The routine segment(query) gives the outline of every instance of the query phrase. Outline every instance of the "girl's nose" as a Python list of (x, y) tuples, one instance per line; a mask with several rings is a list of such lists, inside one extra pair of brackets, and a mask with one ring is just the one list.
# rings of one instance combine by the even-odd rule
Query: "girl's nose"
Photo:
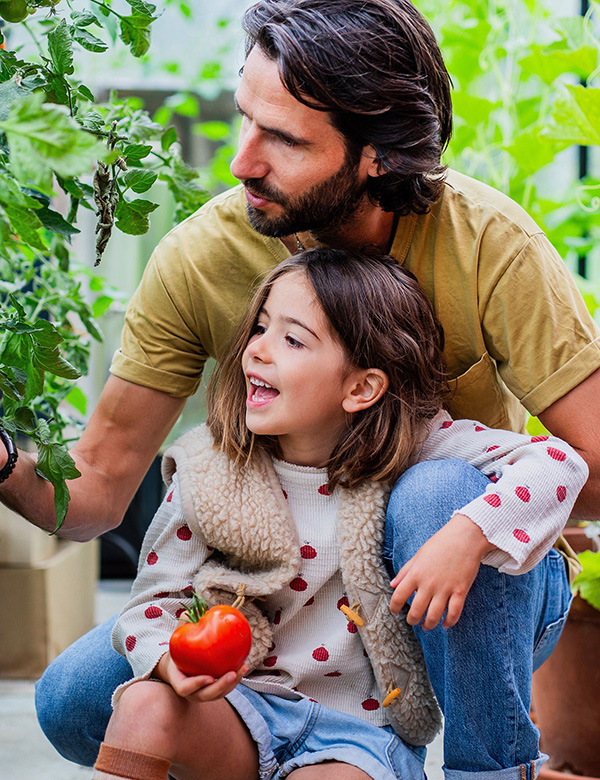
[(247, 349), (249, 357), (257, 362), (267, 363), (271, 361), (271, 351), (269, 345), (267, 334), (261, 334), (255, 336), (249, 343)]

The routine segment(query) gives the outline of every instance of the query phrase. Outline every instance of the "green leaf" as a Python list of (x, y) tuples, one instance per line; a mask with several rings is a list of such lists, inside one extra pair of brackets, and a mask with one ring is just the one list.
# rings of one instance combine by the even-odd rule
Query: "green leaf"
[(40, 201), (24, 193), (19, 187), (13, 178), (5, 174), (0, 174), (0, 201), (6, 203), (11, 203), (26, 208), (39, 209), (41, 206)]
[(210, 140), (217, 141), (223, 140), (228, 138), (231, 132), (230, 126), (226, 122), (213, 121), (205, 122), (194, 125), (193, 129), (194, 133), (198, 134)]
[(65, 178), (70, 178), (90, 171), (96, 159), (105, 159), (108, 151), (93, 135), (82, 129), (63, 107), (44, 103), (42, 93), (34, 93), (14, 103), (6, 120), (0, 123), (0, 130), (5, 132), (9, 143), (12, 171), (16, 178), (24, 184), (32, 183), (46, 193), (52, 193), (52, 171)]
[(0, 370), (0, 392), (10, 398), (14, 401), (19, 402), (23, 400), (24, 396), (27, 377), (24, 371), (16, 367), (10, 366), (3, 366)]
[(583, 568), (582, 572), (576, 577), (573, 583), (573, 588), (577, 590), (584, 599), (597, 609), (600, 610), (600, 552), (594, 552), (587, 550), (578, 555), (579, 560)]
[(57, 521), (54, 533), (59, 530), (63, 523), (67, 511), (70, 495), (66, 482), (69, 479), (75, 479), (81, 475), (64, 445), (56, 443), (47, 444), (41, 443), (38, 446), (38, 456), (36, 472), (50, 481), (54, 488), (54, 499)]
[(165, 130), (161, 137), (161, 146), (163, 151), (167, 151), (178, 139), (177, 132), (175, 128), (172, 126)]
[(70, 30), (64, 17), (59, 24), (48, 35), (48, 50), (56, 73), (60, 75), (69, 75), (74, 73), (72, 41)]
[(151, 35), (148, 26), (149, 22), (147, 18), (141, 16), (137, 17), (134, 15), (129, 17), (125, 17), (120, 20), (121, 39), (125, 44), (129, 46), (131, 53), (136, 57), (142, 57), (148, 50), (150, 45)]
[(159, 205), (146, 200), (138, 199), (129, 202), (122, 198), (118, 203), (116, 208), (115, 215), (117, 220), (115, 225), (123, 232), (132, 235), (140, 235), (146, 233), (149, 228), (149, 223), (148, 214), (154, 211)]
[(80, 230), (70, 223), (66, 221), (61, 214), (51, 209), (44, 204), (36, 213), (44, 227), (48, 230), (56, 234), (68, 237), (81, 232)]
[(85, 415), (87, 410), (87, 397), (79, 387), (75, 386), (69, 392), (65, 398), (65, 401), (78, 411), (81, 415)]
[(95, 15), (90, 11), (75, 11), (71, 13), (70, 17), (74, 25), (78, 27), (86, 27), (92, 24), (97, 23), (97, 19)]
[(16, 76), (11, 79), (0, 83), (0, 121), (6, 120), (11, 107), (16, 100), (29, 94), (32, 90), (24, 84), (23, 80), (17, 81)]
[(143, 144), (131, 144), (126, 146), (122, 154), (127, 163), (137, 163), (149, 155), (152, 150), (152, 146)]
[(553, 122), (544, 134), (551, 138), (568, 141), (585, 146), (590, 145), (600, 145), (600, 89), (589, 87), (568, 85), (561, 93), (557, 99), (551, 115)]
[(146, 0), (125, 0), (135, 12), (140, 15), (151, 19), (153, 14), (156, 12), (156, 5), (146, 2)]
[(158, 174), (154, 171), (142, 169), (134, 169), (126, 172), (121, 180), (127, 189), (130, 189), (139, 194), (145, 192), (150, 189), (157, 179)]
[(106, 51), (109, 47), (104, 41), (91, 33), (87, 30), (82, 29), (78, 27), (71, 28), (73, 40), (77, 42), (81, 46), (88, 51), (100, 53)]
[(85, 99), (89, 100), (91, 102), (95, 102), (95, 98), (92, 92), (87, 86), (83, 84), (79, 84), (77, 88), (77, 92)]
[(48, 246), (38, 231), (42, 227), (42, 223), (38, 218), (35, 211), (17, 206), (5, 204), (4, 209), (7, 216), (14, 231), (24, 243), (29, 245), (43, 252), (47, 250)]
[(107, 295), (101, 295), (93, 302), (92, 307), (92, 313), (94, 318), (96, 319), (102, 316), (110, 307), (114, 301), (114, 297)]
[(23, 433), (29, 434), (34, 432), (37, 428), (37, 419), (33, 411), (27, 407), (21, 406), (14, 412), (14, 419)]

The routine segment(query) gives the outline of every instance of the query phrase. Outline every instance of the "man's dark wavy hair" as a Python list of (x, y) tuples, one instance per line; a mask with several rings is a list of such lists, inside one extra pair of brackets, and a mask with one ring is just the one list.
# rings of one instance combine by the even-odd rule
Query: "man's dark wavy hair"
[(368, 145), (375, 150), (382, 175), (369, 178), (369, 197), (384, 210), (404, 215), (410, 212), (425, 213), (440, 195), (445, 171), (440, 159), (452, 133), (451, 82), (435, 37), (428, 23), (409, 0), (261, 0), (245, 12), (242, 25), (246, 34), (246, 56), (256, 44), (270, 58), (276, 60), (282, 83), (297, 100), (315, 109), (329, 112), (334, 126), (341, 132), (354, 155)]

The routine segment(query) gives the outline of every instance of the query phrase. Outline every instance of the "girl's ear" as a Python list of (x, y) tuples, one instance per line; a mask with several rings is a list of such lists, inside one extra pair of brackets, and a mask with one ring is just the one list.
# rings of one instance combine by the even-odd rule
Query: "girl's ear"
[(381, 369), (366, 369), (355, 374), (352, 382), (349, 387), (348, 391), (342, 402), (343, 409), (348, 413), (354, 413), (368, 408), (377, 403), (387, 390), (389, 385), (389, 381), (387, 376)]

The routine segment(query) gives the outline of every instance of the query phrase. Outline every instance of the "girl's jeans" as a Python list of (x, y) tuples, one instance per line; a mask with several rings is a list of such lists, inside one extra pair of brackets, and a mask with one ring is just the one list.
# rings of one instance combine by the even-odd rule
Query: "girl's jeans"
[[(468, 596), (462, 616), (456, 626), (447, 630), (439, 626), (428, 633), (416, 627), (415, 632), (422, 646), (432, 684), (445, 717), (444, 738), (445, 773), (448, 780), (534, 780), (541, 762), (538, 752), (538, 732), (529, 719), (531, 674), (552, 652), (566, 618), (571, 598), (563, 558), (553, 549), (541, 563), (527, 574), (516, 576), (501, 574), (492, 567), (482, 566)], [(114, 619), (99, 626), (72, 645), (50, 665), (36, 686), (36, 704), (39, 724), (56, 749), (70, 761), (91, 766), (94, 762), (110, 716), (112, 691), (133, 674), (127, 661), (113, 650), (109, 639)], [(464, 461), (448, 460), (420, 463), (405, 472), (393, 490), (389, 502), (384, 553), (390, 572), (395, 572), (459, 509), (485, 490), (488, 479)]]

